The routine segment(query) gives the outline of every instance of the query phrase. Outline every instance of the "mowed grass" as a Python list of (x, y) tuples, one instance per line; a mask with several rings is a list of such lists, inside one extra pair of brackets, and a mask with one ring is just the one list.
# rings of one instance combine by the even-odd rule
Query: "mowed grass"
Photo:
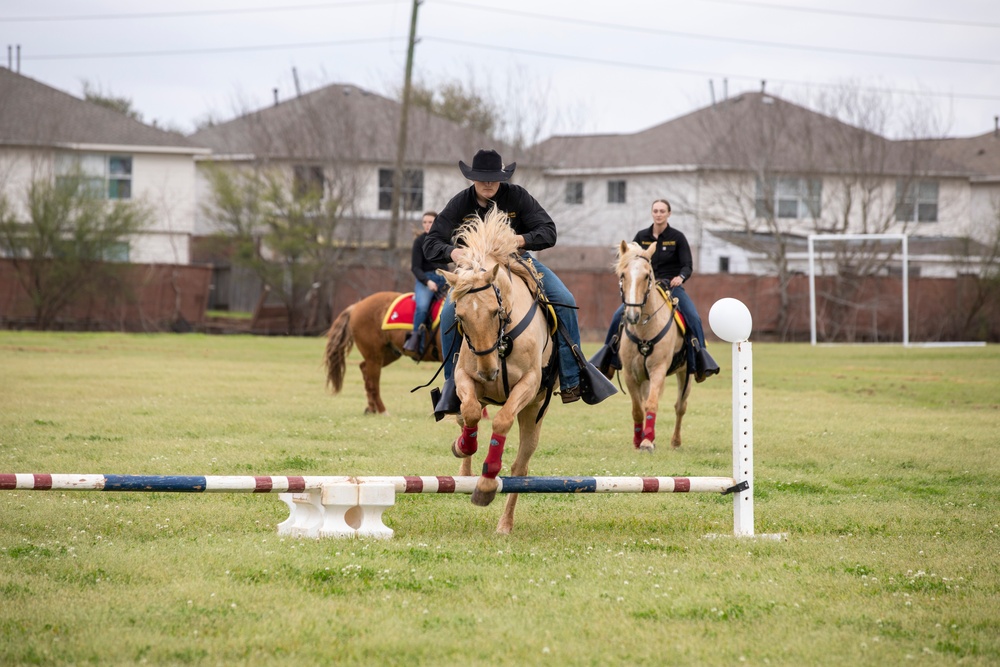
[[(272, 495), (1, 491), (0, 496), (0, 665), (61, 664), (686, 665), (1000, 664), (1000, 462), (1000, 348), (811, 347), (806, 345), (754, 344), (754, 415), (757, 533), (789, 533), (786, 541), (707, 538), (732, 532), (732, 498), (712, 495), (521, 496), (512, 536), (494, 534), (503, 497), (486, 509), (472, 506), (466, 496), (401, 496), (384, 517), (396, 533), (392, 541), (280, 539), (274, 526), (288, 516), (284, 504)], [(457, 474), (449, 447), (458, 427), (431, 419), (427, 390), (409, 393), (436, 370), (404, 359), (383, 371), (383, 390), (390, 416), (368, 417), (355, 352), (343, 394), (332, 398), (324, 388), (322, 339), (0, 332), (0, 472), (159, 474)], [(680, 451), (633, 452), (628, 399), (618, 395), (598, 406), (552, 404), (531, 473), (542, 475), (731, 475), (731, 361), (728, 344), (713, 344), (724, 373), (693, 389)], [(671, 431), (674, 387), (670, 381), (657, 427), (663, 444)], [(508, 443), (508, 466), (517, 434)]]

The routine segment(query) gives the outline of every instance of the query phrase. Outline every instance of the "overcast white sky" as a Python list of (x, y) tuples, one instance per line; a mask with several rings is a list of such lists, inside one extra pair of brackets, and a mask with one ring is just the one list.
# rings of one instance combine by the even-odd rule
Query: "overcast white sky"
[[(1000, 108), (1000, 2), (993, 0), (623, 0), (585, 3), (578, 0), (422, 0), (418, 16), (414, 77), (432, 86), (455, 79), (523, 105), (545, 93), (545, 110), (524, 115), (542, 121), (548, 133), (629, 133), (684, 115), (711, 102), (711, 81), (716, 99), (765, 86), (768, 91), (808, 106), (839, 85), (887, 91), (885, 107), (895, 113), (890, 131), (898, 136), (914, 113), (949, 136), (969, 136), (992, 131)], [(85, 80), (104, 94), (130, 98), (144, 120), (188, 132), (207, 115), (226, 121), (240, 109), (270, 105), (275, 87), (283, 99), (295, 94), (294, 68), (303, 92), (332, 83), (350, 83), (390, 96), (403, 82), (412, 0), (143, 0), (0, 0), (0, 42), (4, 67), (20, 45), (20, 73), (80, 97)], [(510, 93), (513, 85), (528, 93)]]

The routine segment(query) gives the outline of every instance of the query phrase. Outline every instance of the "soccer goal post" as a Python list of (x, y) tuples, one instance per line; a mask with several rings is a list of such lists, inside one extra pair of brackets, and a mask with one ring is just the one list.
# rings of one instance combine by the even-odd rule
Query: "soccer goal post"
[(811, 343), (814, 347), (817, 343), (817, 315), (815, 277), (816, 273), (815, 262), (815, 243), (827, 241), (890, 240), (900, 241), (902, 248), (902, 342), (903, 346), (909, 346), (909, 334), (908, 253), (908, 237), (904, 234), (809, 234), (808, 239), (809, 290)]

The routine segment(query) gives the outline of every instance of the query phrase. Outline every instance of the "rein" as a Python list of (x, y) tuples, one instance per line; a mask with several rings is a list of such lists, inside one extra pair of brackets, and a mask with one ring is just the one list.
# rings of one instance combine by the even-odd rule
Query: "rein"
[[(492, 287), (497, 301), (499, 310), (498, 317), (499, 323), (497, 339), (495, 343), (488, 349), (480, 351), (475, 348), (467, 333), (461, 329), (460, 330), (471, 352), (477, 356), (485, 356), (495, 351), (497, 351), (501, 359), (505, 359), (509, 353), (511, 348), (511, 343), (514, 336), (508, 336), (505, 332), (505, 328), (511, 321), (509, 315), (504, 317), (503, 301), (498, 287), (491, 282), (482, 286), (468, 290), (467, 294), (477, 293)], [(528, 314), (533, 316), (533, 310)]]

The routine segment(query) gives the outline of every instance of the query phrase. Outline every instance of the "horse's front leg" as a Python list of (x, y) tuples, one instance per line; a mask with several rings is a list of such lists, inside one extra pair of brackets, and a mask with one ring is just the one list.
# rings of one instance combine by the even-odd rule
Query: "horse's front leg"
[(456, 392), (461, 402), (460, 421), (462, 428), (461, 432), (457, 439), (453, 442), (452, 451), (455, 456), (462, 459), (460, 467), (460, 475), (467, 476), (471, 474), (471, 457), (478, 449), (478, 426), (482, 413), (474, 382), (470, 376), (462, 370), (456, 367), (454, 376), (456, 387)]
[[(541, 425), (540, 421), (536, 421), (537, 413), (541, 406), (545, 397), (539, 397), (518, 414), (519, 440), (517, 455), (511, 467), (511, 476), (526, 476), (528, 472), (528, 464), (538, 445)], [(497, 528), (498, 534), (508, 534), (512, 532), (514, 511), (517, 501), (518, 493), (508, 494), (506, 503)]]
[(648, 383), (648, 390), (644, 398), (642, 410), (643, 414), (642, 439), (639, 445), (639, 451), (650, 453), (655, 450), (655, 426), (659, 402), (665, 381), (666, 366), (662, 364), (656, 364), (650, 370), (650, 377)]
[(502, 467), (502, 457), (507, 435), (512, 428), (514, 419), (538, 393), (540, 378), (538, 373), (530, 372), (522, 377), (511, 390), (505, 403), (492, 420), (493, 430), (487, 455), (483, 465), (482, 472), (472, 496), (472, 503), (484, 507), (493, 501), (499, 485), (496, 479)]

